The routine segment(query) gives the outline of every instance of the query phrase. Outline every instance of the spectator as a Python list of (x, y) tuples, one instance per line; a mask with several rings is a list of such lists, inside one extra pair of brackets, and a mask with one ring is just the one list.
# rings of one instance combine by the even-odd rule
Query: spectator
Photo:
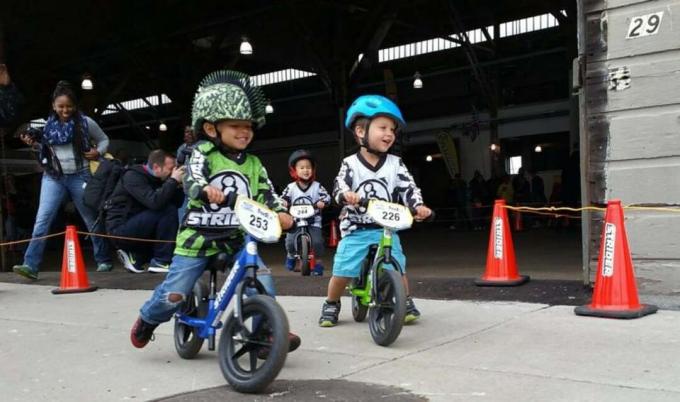
[[(175, 237), (178, 229), (177, 211), (182, 195), (180, 188), (185, 167), (175, 167), (175, 157), (161, 150), (154, 150), (149, 154), (147, 164), (133, 166), (125, 172), (113, 191), (106, 207), (106, 229), (109, 234), (116, 236), (160, 240), (165, 242), (152, 243), (152, 246), (145, 242), (117, 240), (118, 255), (127, 270), (134, 273), (144, 273), (143, 264), (150, 258), (148, 271), (166, 273), (173, 254)], [(152, 251), (149, 256), (148, 249)]]
[[(177, 166), (183, 166), (189, 162), (189, 158), (197, 142), (197, 136), (191, 126), (186, 126), (184, 129), (184, 143), (178, 148), (176, 156), (177, 156)], [(178, 218), (180, 223), (182, 222), (186, 209), (188, 202), (188, 198), (185, 196), (181, 206), (178, 210)]]
[[(31, 238), (38, 238), (46, 235), (65, 198), (69, 196), (86, 224), (90, 232), (97, 232), (95, 225), (97, 213), (84, 205), (83, 196), (85, 186), (90, 177), (89, 163), (96, 160), (106, 152), (110, 140), (96, 122), (79, 111), (74, 90), (66, 81), (60, 81), (53, 92), (52, 99), (53, 112), (49, 117), (42, 132), (27, 134), (30, 130), (20, 133), (20, 138), (28, 145), (39, 147), (41, 155), (39, 159), (44, 168), (41, 185), (39, 205)], [(13, 272), (36, 281), (45, 246), (45, 240), (32, 240), (26, 250), (23, 263), (13, 267)], [(107, 240), (92, 235), (97, 270), (105, 272), (112, 270), (112, 266)], [(91, 146), (94, 141), (96, 147)]]
[(513, 187), (510, 181), (510, 176), (506, 174), (502, 177), (501, 182), (497, 190), (497, 199), (503, 199), (509, 204), (513, 202), (514, 197)]
[(527, 172), (522, 166), (518, 171), (517, 175), (512, 179), (513, 195), (514, 201), (518, 204), (522, 204), (527, 203), (531, 201), (531, 190), (529, 181), (527, 177)]
[(17, 88), (11, 80), (9, 73), (5, 64), (0, 64), (0, 127), (8, 126), (18, 113), (19, 106), (22, 101), (22, 97)]
[(486, 182), (482, 174), (477, 170), (475, 170), (473, 178), (469, 181), (469, 187), (471, 207), (471, 217), (473, 230), (480, 230), (483, 228), (485, 220), (485, 214), (486, 206), (490, 204), (491, 200), (490, 200)]

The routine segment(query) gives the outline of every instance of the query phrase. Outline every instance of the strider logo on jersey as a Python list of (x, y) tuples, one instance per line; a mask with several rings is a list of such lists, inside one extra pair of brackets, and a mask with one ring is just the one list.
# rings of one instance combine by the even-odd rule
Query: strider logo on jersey
[[(225, 205), (211, 203), (205, 205), (200, 208), (194, 208), (187, 213), (185, 221), (185, 225), (189, 227), (207, 229), (218, 229), (238, 227), (239, 222), (233, 210)], [(252, 198), (248, 179), (242, 173), (235, 171), (222, 171), (209, 178), (210, 185), (220, 189), (224, 193), (226, 197), (235, 192), (237, 194)]]

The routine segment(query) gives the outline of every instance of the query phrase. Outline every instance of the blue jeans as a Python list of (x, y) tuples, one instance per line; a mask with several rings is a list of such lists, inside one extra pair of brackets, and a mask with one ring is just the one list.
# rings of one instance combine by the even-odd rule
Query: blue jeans
[[(39, 206), (33, 231), (32, 238), (44, 236), (48, 234), (52, 223), (67, 195), (70, 197), (91, 233), (98, 232), (94, 226), (97, 217), (97, 213), (84, 205), (83, 200), (84, 187), (91, 176), (88, 168), (73, 174), (66, 174), (58, 178), (54, 178), (45, 173), (42, 178), (40, 194)], [(29, 245), (24, 256), (24, 264), (37, 272), (43, 256), (45, 245), (45, 240), (32, 240)], [(90, 236), (94, 247), (94, 255), (97, 263), (111, 263), (110, 251), (107, 239), (94, 236)]]
[[(169, 271), (164, 281), (156, 287), (152, 296), (140, 309), (140, 315), (143, 320), (151, 324), (159, 324), (169, 321), (178, 310), (182, 302), (173, 302), (168, 300), (168, 294), (181, 294), (183, 299), (191, 292), (194, 285), (203, 273), (207, 265), (210, 261), (211, 257), (190, 257), (174, 255), (172, 261)], [(264, 287), (267, 293), (274, 298), (275, 290), (271, 272), (258, 257), (258, 264), (257, 277)]]
[[(176, 214), (177, 208), (173, 205), (169, 205), (161, 210), (145, 210), (127, 218), (125, 222), (120, 225), (109, 230), (110, 233), (116, 236), (140, 238), (170, 241), (174, 241), (177, 234), (177, 225)], [(153, 263), (167, 264), (172, 260), (175, 243), (151, 243), (120, 240), (116, 240), (115, 244), (120, 248), (127, 251), (133, 251), (144, 257), (143, 260), (151, 259)]]

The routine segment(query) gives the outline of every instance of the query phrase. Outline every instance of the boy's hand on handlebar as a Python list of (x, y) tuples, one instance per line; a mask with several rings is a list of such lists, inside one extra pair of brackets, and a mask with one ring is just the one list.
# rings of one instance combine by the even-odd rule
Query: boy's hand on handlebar
[(421, 205), (415, 208), (416, 212), (416, 214), (413, 218), (417, 221), (422, 221), (426, 219), (432, 215), (432, 210), (424, 205)]
[(318, 201), (316, 204), (316, 208), (320, 210), (324, 208), (325, 208), (325, 203), (322, 201)]
[(348, 191), (342, 194), (346, 204), (352, 205), (356, 205), (358, 204), (360, 200), (360, 196), (356, 193), (351, 191)]
[(219, 204), (223, 203), (225, 199), (224, 193), (219, 189), (210, 185), (206, 185), (202, 190), (206, 194), (207, 198), (210, 203)]
[(283, 212), (279, 212), (278, 214), (278, 218), (280, 222), (281, 226), (283, 230), (287, 230), (291, 228), (293, 224), (293, 219), (291, 215), (287, 213)]

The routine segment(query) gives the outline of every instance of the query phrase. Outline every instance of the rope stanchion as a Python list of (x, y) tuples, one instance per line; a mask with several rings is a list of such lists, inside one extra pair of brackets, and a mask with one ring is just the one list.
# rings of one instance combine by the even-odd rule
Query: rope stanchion
[(63, 231), (61, 232), (52, 234), (39, 237), (20, 240), (7, 242), (3, 243), (0, 243), (0, 247), (26, 243), (28, 243), (34, 240), (42, 240), (46, 239), (63, 235), (67, 232)]

